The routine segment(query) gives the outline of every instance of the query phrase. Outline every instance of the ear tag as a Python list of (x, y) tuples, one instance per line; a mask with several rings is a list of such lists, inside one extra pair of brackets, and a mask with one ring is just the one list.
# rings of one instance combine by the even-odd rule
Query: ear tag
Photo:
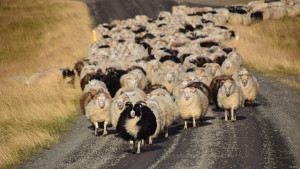
[(135, 111), (133, 109), (130, 113), (131, 117), (135, 117)]

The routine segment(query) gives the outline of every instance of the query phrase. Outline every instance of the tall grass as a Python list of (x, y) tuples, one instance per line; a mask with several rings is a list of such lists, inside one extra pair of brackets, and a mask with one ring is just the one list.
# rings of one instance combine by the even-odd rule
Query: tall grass
[(15, 83), (9, 84), (2, 82), (7, 79), (19, 75), (29, 75), (33, 73), (43, 71), (53, 67), (60, 68), (73, 67), (75, 62), (80, 58), (85, 57), (87, 46), (92, 41), (91, 28), (91, 20), (88, 15), (87, 7), (81, 1), (61, 0), (0, 0), (0, 97), (0, 168), (12, 167), (27, 159), (34, 154), (40, 152), (54, 143), (58, 143), (60, 139), (59, 133), (67, 130), (75, 121), (79, 114), (78, 101), (80, 90), (78, 85), (74, 88), (60, 84), (51, 84), (43, 86), (34, 86), (30, 87)]
[(234, 29), (238, 32), (240, 37), (238, 42), (237, 49), (243, 56), (244, 62), (247, 68), (255, 70), (260, 73), (270, 76), (274, 77), (279, 80), (292, 86), (300, 89), (299, 87), (300, 77), (300, 33), (300, 17), (295, 17), (293, 18), (285, 18), (278, 20), (268, 20), (260, 22), (256, 22), (249, 26), (234, 25)]

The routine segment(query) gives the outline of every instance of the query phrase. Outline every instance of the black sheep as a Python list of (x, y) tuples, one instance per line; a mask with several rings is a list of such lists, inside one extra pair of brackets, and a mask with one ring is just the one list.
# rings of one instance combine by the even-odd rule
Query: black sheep
[(165, 55), (167, 56), (163, 56), (159, 61), (163, 63), (164, 62), (168, 60), (174, 61), (176, 63), (181, 63), (181, 61), (178, 57), (171, 55)]
[(126, 74), (127, 72), (123, 70), (118, 70), (115, 68), (108, 68), (106, 69), (107, 73), (104, 79), (105, 80), (103, 80), (106, 85), (111, 96), (114, 97), (116, 93), (121, 87), (120, 79), (122, 75)]
[[(118, 133), (121, 138), (127, 141), (138, 141), (138, 145), (137, 152), (139, 155), (140, 151), (140, 147), (141, 141), (146, 139), (150, 136), (154, 134), (157, 126), (155, 116), (150, 108), (146, 106), (145, 102), (140, 101), (142, 102), (137, 102), (134, 106), (131, 102), (127, 102), (123, 111), (120, 115), (118, 123), (116, 129)], [(134, 153), (134, 148), (133, 151)]]

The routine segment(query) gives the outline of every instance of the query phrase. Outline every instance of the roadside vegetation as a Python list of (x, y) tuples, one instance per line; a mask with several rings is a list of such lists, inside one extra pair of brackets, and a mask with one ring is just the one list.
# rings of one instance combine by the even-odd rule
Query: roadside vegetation
[(271, 77), (277, 80), (287, 84), (300, 90), (300, 31), (300, 17), (296, 17), (292, 18), (285, 18), (278, 20), (269, 20), (257, 22), (249, 26), (242, 26), (238, 25), (232, 26), (239, 34), (239, 40), (237, 46), (237, 50), (242, 54), (246, 67), (250, 69)]
[(0, 109), (0, 168), (10, 168), (15, 166), (25, 160), (58, 142), (62, 137), (61, 133), (68, 130), (80, 114), (79, 103), (80, 90), (78, 85), (74, 88), (59, 84), (52, 84), (44, 86), (36, 86), (29, 87), (17, 83), (9, 84), (2, 82), (15, 76), (24, 75), (28, 76), (33, 73), (44, 71), (50, 68), (72, 68), (77, 60), (86, 57), (86, 52), (88, 44), (92, 41), (91, 28), (91, 22), (86, 5), (82, 1), (62, 0), (1, 0), (0, 3)]

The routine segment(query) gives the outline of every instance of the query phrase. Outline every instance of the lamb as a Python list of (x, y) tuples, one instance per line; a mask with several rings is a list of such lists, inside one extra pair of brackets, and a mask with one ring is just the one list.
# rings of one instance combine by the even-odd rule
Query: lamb
[(232, 75), (232, 78), (236, 81), (238, 81), (238, 77), (239, 75), (250, 74), (250, 72), (245, 68), (240, 68), (236, 73)]
[(104, 82), (100, 81), (94, 79), (94, 80), (89, 81), (88, 84), (85, 85), (83, 92), (83, 94), (87, 93), (91, 91), (91, 89), (100, 90), (100, 89), (107, 93), (109, 93), (109, 92)]
[(237, 81), (240, 85), (244, 95), (246, 101), (247, 99), (248, 103), (249, 104), (250, 104), (255, 101), (255, 99), (257, 95), (259, 92), (259, 85), (256, 79), (253, 75), (249, 74), (241, 74), (239, 75), (238, 76), (238, 81)]
[(237, 52), (235, 51), (230, 52), (227, 56), (227, 58), (231, 59), (236, 60), (240, 67), (243, 63), (243, 59), (241, 55)]
[(55, 84), (64, 83), (74, 85), (75, 75), (74, 71), (69, 69), (61, 69), (53, 68), (43, 72), (35, 73), (31, 75), (27, 78), (23, 77), (22, 79), (26, 80), (24, 82), (26, 86), (37, 85), (51, 85)]
[(193, 125), (194, 129), (197, 125), (196, 124), (196, 120), (201, 119), (201, 121), (204, 117), (208, 109), (208, 97), (200, 90), (196, 88), (192, 87), (186, 87), (181, 90), (181, 91), (179, 95), (174, 99), (177, 101), (175, 101), (179, 109), (179, 113), (180, 115), (185, 121), (184, 129), (187, 129), (187, 120), (191, 118), (193, 119)]
[(231, 122), (236, 121), (236, 115), (234, 111), (236, 111), (244, 102), (244, 98), (243, 93), (241, 89), (236, 83), (234, 80), (227, 80), (221, 82), (223, 83), (218, 92), (217, 97), (218, 106), (225, 109), (225, 121), (228, 121), (227, 112), (228, 109), (230, 109), (231, 113)]
[(98, 122), (104, 122), (104, 129), (103, 134), (104, 136), (108, 134), (107, 130), (107, 126), (110, 122), (110, 115), (109, 115), (112, 98), (111, 97), (109, 94), (104, 92), (105, 93), (100, 93), (94, 96), (94, 98), (89, 102), (85, 108), (86, 115), (85, 113), (85, 115), (87, 118), (89, 120), (94, 124), (95, 128), (95, 134), (97, 137), (98, 133)]
[(237, 72), (240, 68), (240, 66), (235, 60), (231, 59), (226, 59), (221, 66), (222, 69), (225, 75), (232, 75)]
[[(130, 101), (125, 104), (125, 108), (123, 112), (121, 113), (116, 129), (121, 138), (127, 141), (131, 140), (135, 142), (136, 140), (138, 143), (138, 147), (136, 153), (139, 154), (141, 153), (140, 148), (141, 142), (146, 139), (153, 135), (154, 135), (157, 126), (156, 119), (156, 118), (152, 110), (148, 107), (147, 106), (145, 102), (139, 102), (133, 105)], [(133, 151), (134, 153), (134, 147), (132, 147)]]

